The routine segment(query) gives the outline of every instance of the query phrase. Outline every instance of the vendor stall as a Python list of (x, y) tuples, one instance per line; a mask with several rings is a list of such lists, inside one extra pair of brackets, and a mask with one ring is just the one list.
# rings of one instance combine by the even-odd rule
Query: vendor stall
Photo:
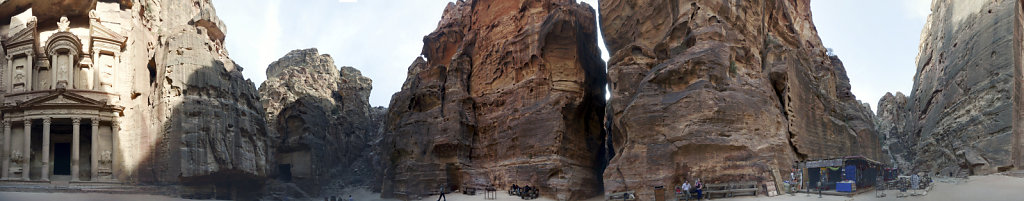
[(804, 185), (810, 190), (815, 190), (819, 189), (826, 190), (839, 190), (842, 192), (852, 192), (859, 188), (865, 188), (874, 186), (879, 175), (883, 175), (884, 165), (876, 161), (860, 156), (851, 156), (849, 157), (807, 161), (799, 162), (798, 167), (802, 168), (801, 172), (805, 175)]

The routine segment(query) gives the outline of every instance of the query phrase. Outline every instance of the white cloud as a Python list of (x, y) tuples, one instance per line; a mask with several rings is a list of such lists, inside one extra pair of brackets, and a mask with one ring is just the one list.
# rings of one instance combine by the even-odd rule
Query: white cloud
[(339, 0), (340, 3), (355, 3), (359, 0)]

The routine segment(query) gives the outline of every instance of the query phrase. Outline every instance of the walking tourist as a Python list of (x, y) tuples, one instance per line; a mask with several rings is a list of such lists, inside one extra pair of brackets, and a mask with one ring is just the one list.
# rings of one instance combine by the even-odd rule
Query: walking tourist
[(442, 201), (442, 200), (446, 201), (445, 192), (445, 185), (443, 184), (440, 185), (439, 194), (440, 194), (438, 200), (438, 201)]

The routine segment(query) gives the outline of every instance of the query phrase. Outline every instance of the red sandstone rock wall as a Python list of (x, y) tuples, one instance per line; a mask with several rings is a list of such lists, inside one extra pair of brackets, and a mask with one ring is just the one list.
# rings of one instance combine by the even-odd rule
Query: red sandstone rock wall
[(560, 199), (580, 199), (600, 194), (601, 184), (602, 150), (605, 137), (603, 132), (605, 68), (596, 45), (597, 28), (593, 9), (588, 5), (569, 0), (477, 0), (449, 4), (436, 30), (425, 37), (422, 56), (413, 62), (402, 90), (393, 96), (385, 126), (390, 153), (384, 156), (389, 164), (384, 185), (384, 194), (422, 194), (437, 190), (443, 182), (452, 187), (492, 185), (504, 189), (513, 184), (537, 186), (545, 196), (553, 195)]
[(785, 1), (719, 1), (701, 0), (679, 1), (647, 1), (605, 0), (600, 3), (602, 32), (611, 56), (609, 63), (611, 136), (615, 153), (604, 174), (605, 192), (637, 191), (642, 199), (652, 199), (652, 186), (679, 186), (684, 178), (701, 178), (706, 182), (745, 181), (764, 181), (770, 178), (767, 172), (774, 167), (784, 173), (797, 160), (862, 155), (876, 160), (882, 157), (871, 111), (853, 96), (842, 64), (837, 57), (827, 55), (811, 20), (809, 0)]

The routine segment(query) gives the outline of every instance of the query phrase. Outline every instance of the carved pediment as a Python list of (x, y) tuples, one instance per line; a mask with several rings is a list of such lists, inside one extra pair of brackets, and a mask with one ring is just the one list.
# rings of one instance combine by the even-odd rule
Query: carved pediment
[(27, 27), (21, 30), (12, 36), (7, 38), (3, 38), (3, 43), (7, 49), (13, 48), (17, 46), (30, 45), (35, 41), (35, 22), (29, 23)]
[(64, 90), (55, 90), (54, 92), (44, 96), (34, 98), (27, 101), (23, 102), (18, 105), (20, 107), (47, 106), (48, 105), (69, 105), (88, 106), (103, 107), (107, 106), (105, 102), (93, 99), (77, 94)]
[(128, 38), (116, 32), (109, 29), (102, 25), (97, 21), (93, 21), (91, 24), (90, 36), (95, 40), (100, 40), (106, 42), (117, 44), (123, 48), (125, 41)]

